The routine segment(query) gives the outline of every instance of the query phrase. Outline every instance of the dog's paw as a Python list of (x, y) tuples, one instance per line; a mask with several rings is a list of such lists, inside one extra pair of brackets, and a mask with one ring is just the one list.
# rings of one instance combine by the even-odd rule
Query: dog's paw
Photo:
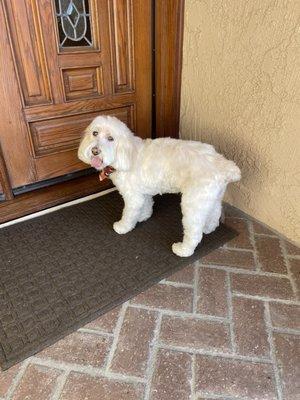
[(125, 234), (132, 230), (133, 229), (132, 227), (127, 225), (120, 221), (118, 221), (114, 223), (113, 226), (114, 231), (119, 234)]
[(176, 242), (178, 243), (173, 243), (172, 248), (173, 253), (180, 257), (186, 257), (190, 256), (194, 253), (194, 249), (185, 245), (181, 242)]

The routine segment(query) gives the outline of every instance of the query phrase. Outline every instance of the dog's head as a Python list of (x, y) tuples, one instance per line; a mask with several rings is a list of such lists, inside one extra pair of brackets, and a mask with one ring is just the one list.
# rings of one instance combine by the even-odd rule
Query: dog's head
[(89, 164), (100, 171), (107, 166), (111, 166), (120, 171), (125, 171), (130, 169), (133, 149), (133, 144), (134, 138), (133, 134), (127, 126), (117, 118), (109, 116), (99, 116), (94, 119), (85, 131), (78, 150), (78, 158), (85, 163)]

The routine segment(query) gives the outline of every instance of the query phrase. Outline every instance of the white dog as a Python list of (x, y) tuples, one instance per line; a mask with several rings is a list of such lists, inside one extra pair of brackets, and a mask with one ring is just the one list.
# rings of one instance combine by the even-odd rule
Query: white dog
[(148, 139), (144, 140), (135, 136), (126, 125), (115, 117), (105, 116), (98, 116), (87, 128), (78, 150), (79, 159), (101, 171), (110, 177), (122, 196), (125, 204), (121, 220), (114, 223), (113, 228), (119, 234), (125, 234), (133, 229), (137, 223), (147, 220), (152, 214), (153, 202), (152, 197), (157, 194), (168, 193), (182, 193), (181, 207), (183, 217), (182, 221), (184, 233), (182, 242), (174, 243), (171, 248), (176, 255), (183, 257), (191, 256), (202, 238), (203, 233), (208, 234), (217, 228), (221, 214), (222, 200), (227, 184), (239, 180), (241, 175), (239, 169), (235, 164), (216, 152), (213, 146), (195, 141), (186, 141), (168, 138)]

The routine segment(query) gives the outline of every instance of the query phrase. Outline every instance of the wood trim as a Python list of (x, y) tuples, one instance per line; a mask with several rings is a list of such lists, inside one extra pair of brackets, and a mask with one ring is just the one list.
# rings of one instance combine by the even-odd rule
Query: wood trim
[(12, 200), (14, 197), (10, 183), (9, 177), (4, 158), (1, 147), (1, 143), (0, 146), (0, 182), (5, 198), (5, 200)]
[(179, 133), (180, 103), (181, 81), (182, 57), (183, 33), (184, 5), (184, 0), (154, 0), (155, 14), (155, 110), (155, 137), (172, 137), (179, 138)]
[(100, 183), (97, 174), (91, 175), (92, 176), (78, 178), (71, 181), (59, 183), (55, 185), (16, 196), (13, 200), (8, 200), (0, 203), (0, 223), (3, 223), (13, 219), (39, 211), (72, 200), (107, 189), (113, 186), (110, 180), (106, 180)]

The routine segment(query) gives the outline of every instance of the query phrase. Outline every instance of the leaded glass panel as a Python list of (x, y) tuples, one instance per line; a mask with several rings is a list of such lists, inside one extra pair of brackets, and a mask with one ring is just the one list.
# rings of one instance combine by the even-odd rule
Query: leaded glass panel
[(89, 0), (55, 0), (56, 13), (59, 36), (59, 45), (62, 49), (70, 47), (92, 47), (92, 40), (90, 16), (89, 5)]

